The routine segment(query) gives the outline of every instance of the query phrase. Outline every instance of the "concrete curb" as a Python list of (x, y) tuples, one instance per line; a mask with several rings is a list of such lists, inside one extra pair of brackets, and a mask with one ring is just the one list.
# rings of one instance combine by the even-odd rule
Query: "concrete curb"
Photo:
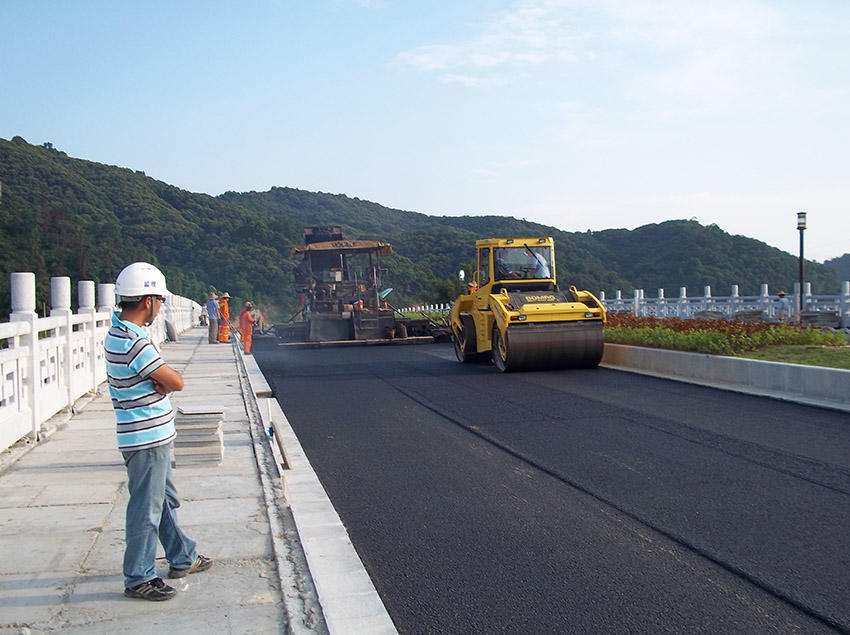
[(606, 343), (602, 363), (605, 367), (744, 393), (774, 398), (802, 404), (850, 412), (850, 370), (835, 369), (668, 350)]
[(284, 494), (294, 519), (302, 547), (329, 633), (355, 633), (396, 634), (396, 630), (338, 515), (307, 458), (282, 409), (274, 398), (273, 393), (253, 357), (245, 355), (239, 351), (264, 429), (274, 428), (285, 468), (280, 471)]

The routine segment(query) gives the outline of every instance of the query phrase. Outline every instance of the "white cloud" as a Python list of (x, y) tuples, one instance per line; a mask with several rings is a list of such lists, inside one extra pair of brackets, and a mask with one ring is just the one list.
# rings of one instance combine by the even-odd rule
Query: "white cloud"
[(555, 11), (562, 2), (525, 2), (514, 10), (497, 13), (482, 23), (477, 34), (464, 41), (453, 43), (423, 45), (397, 54), (396, 62), (404, 68), (424, 72), (454, 73), (464, 75), (489, 71), (495, 69), (513, 69), (529, 65), (538, 65), (551, 60), (575, 61), (582, 37), (565, 29), (561, 22), (562, 16)]
[[(482, 20), (475, 33), (458, 42), (423, 45), (397, 54), (396, 61), (403, 68), (436, 75), (439, 80), (453, 82), (462, 76), (466, 85), (492, 85), (496, 76), (502, 85), (523, 77), (521, 70), (548, 64), (571, 65), (601, 81), (612, 82), (615, 97), (628, 101), (642, 116), (660, 119), (684, 115), (721, 113), (745, 101), (752, 94), (754, 85), (761, 85), (786, 55), (774, 37), (783, 25), (783, 15), (757, 0), (715, 0), (709, 3), (683, 2), (679, 0), (527, 0), (518, 2), (513, 9), (497, 13)], [(488, 81), (475, 82), (476, 76)]]
[(467, 75), (452, 73), (446, 73), (439, 76), (439, 82), (450, 84), (459, 84), (470, 87), (495, 86), (500, 86), (506, 84), (507, 80), (498, 76), (489, 77), (483, 76)]

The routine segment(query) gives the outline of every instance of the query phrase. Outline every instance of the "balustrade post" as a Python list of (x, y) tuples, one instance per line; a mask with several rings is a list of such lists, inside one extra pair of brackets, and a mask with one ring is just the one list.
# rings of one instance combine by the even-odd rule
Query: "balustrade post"
[(732, 317), (736, 312), (737, 308), (741, 303), (739, 293), (739, 285), (733, 284), (731, 288), (731, 297), (729, 306), (729, 310), (727, 316)]
[(812, 282), (805, 282), (804, 286), (803, 299), (803, 304), (804, 310), (814, 310), (814, 306), (812, 304)]
[(66, 404), (69, 407), (73, 405), (73, 392), (72, 387), (74, 359), (73, 350), (73, 331), (71, 301), (71, 282), (69, 277), (51, 277), (51, 309), (50, 313), (51, 317), (63, 317), (65, 322), (64, 331), (64, 340), (62, 366), (62, 377), (65, 384)]
[(773, 312), (771, 304), (771, 300), (769, 296), (769, 285), (765, 283), (762, 283), (761, 286), (760, 296), (758, 302), (764, 308), (761, 310), (765, 311), (766, 318), (773, 319)]
[(88, 360), (91, 390), (96, 391), (98, 386), (97, 373), (97, 345), (95, 295), (96, 286), (94, 281), (88, 280), (78, 281), (78, 313), (88, 317), (87, 327)]
[(115, 308), (115, 285), (111, 283), (101, 283), (97, 285), (97, 306), (99, 312), (114, 312)]
[(677, 317), (681, 319), (686, 312), (687, 302), (687, 288), (683, 286), (684, 287), (680, 287), (680, 293), (679, 298), (677, 304)]
[(843, 281), (839, 302), (840, 312), (839, 319), (841, 328), (850, 328), (850, 281)]
[(27, 402), (30, 411), (31, 421), (31, 437), (34, 442), (39, 441), (40, 415), (40, 400), (39, 389), (41, 384), (40, 367), (40, 357), (36, 307), (35, 274), (30, 272), (12, 272), (10, 276), (11, 306), (10, 322), (26, 322), (29, 327), (29, 332), (23, 338), (29, 349), (29, 355), (27, 367), (28, 376), (26, 381), (20, 383), (28, 387)]
[(641, 289), (634, 289), (633, 306), (633, 314), (636, 316), (640, 316), (640, 311)]

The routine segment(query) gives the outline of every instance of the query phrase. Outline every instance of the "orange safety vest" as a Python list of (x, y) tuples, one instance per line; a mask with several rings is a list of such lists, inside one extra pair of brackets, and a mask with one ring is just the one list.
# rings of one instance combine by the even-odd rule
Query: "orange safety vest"
[(229, 320), (229, 308), (228, 303), (225, 299), (219, 300), (219, 342), (229, 342), (230, 327)]
[(253, 330), (253, 325), (256, 321), (255, 319), (247, 308), (242, 310), (239, 316), (239, 331), (245, 353), (250, 353)]

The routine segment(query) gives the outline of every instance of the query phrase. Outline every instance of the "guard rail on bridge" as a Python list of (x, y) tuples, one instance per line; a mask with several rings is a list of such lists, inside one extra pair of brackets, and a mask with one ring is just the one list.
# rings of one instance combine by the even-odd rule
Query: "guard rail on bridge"
[[(71, 308), (71, 282), (69, 277), (51, 277), (51, 308), (49, 317), (39, 317), (36, 312), (35, 274), (27, 272), (11, 273), (11, 312), (9, 322), (0, 323), (0, 451), (5, 449), (27, 435), (37, 442), (43, 423), (65, 408), (71, 408), (76, 401), (88, 392), (96, 390), (106, 377), (103, 343), (115, 305), (114, 284), (97, 284), (87, 280), (78, 282), (78, 309), (75, 314)], [(152, 325), (146, 329), (156, 346), (166, 340), (166, 321), (178, 333), (196, 325), (202, 308), (189, 298), (170, 296)]]
[[(706, 314), (716, 313), (728, 319), (749, 315), (754, 319), (777, 321), (781, 319), (796, 320), (799, 316), (799, 284), (795, 285), (794, 292), (783, 300), (777, 295), (770, 295), (767, 284), (762, 284), (760, 296), (740, 296), (738, 285), (732, 285), (730, 296), (712, 296), (711, 286), (704, 286), (704, 296), (688, 297), (686, 287), (680, 287), (680, 297), (671, 299), (665, 298), (664, 289), (658, 289), (657, 297), (646, 297), (643, 289), (635, 289), (633, 298), (623, 298), (621, 290), (617, 290), (615, 298), (607, 300), (605, 291), (599, 292), (599, 299), (609, 312), (628, 312), (641, 317), (653, 316), (660, 317), (694, 318)], [(835, 295), (812, 295), (810, 282), (805, 284), (803, 297), (804, 315), (833, 315), (841, 327), (850, 329), (850, 281), (843, 281), (841, 294)], [(421, 304), (398, 309), (404, 314), (424, 312), (431, 313), (448, 313), (452, 304)]]
[[(715, 312), (728, 319), (748, 315), (767, 320), (796, 320), (799, 316), (799, 285), (795, 285), (794, 293), (785, 297), (784, 303), (779, 296), (769, 294), (768, 284), (762, 284), (760, 296), (740, 296), (737, 285), (733, 285), (730, 296), (712, 296), (710, 285), (705, 287), (703, 296), (688, 297), (686, 287), (681, 287), (679, 298), (665, 298), (663, 289), (658, 289), (657, 297), (646, 297), (643, 289), (635, 289), (633, 298), (623, 298), (619, 289), (614, 299), (607, 299), (604, 292), (600, 292), (600, 300), (608, 311), (632, 313), (637, 316), (692, 318), (708, 313)], [(810, 283), (805, 283), (803, 297), (804, 315), (814, 314), (833, 315), (843, 328), (850, 327), (850, 282), (844, 281), (840, 295), (812, 295)]]

